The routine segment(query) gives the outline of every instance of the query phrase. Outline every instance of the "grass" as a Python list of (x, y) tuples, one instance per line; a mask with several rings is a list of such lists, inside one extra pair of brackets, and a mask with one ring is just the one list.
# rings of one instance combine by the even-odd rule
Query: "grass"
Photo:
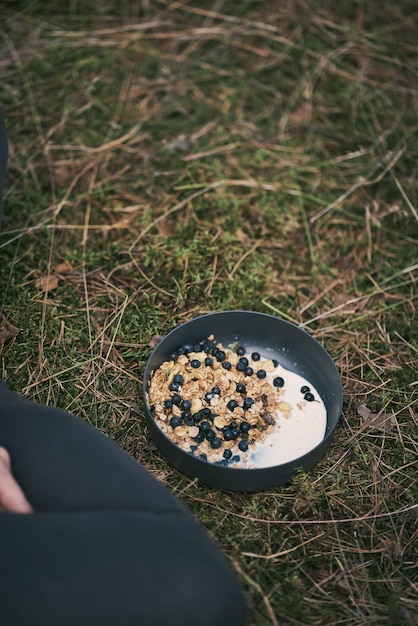
[[(417, 15), (413, 1), (340, 4), (320, 0), (183, 2), (84, 2), (57, 0), (52, 8), (37, 0), (6, 3), (0, 35), (0, 97), (8, 125), (10, 154), (0, 246), (2, 295), (1, 376), (27, 397), (73, 411), (111, 436), (190, 507), (235, 566), (247, 590), (253, 626), (279, 625), (411, 626), (418, 616), (416, 557), (418, 333), (417, 304), (418, 237), (417, 190)], [(343, 414), (330, 452), (317, 466), (285, 487), (250, 495), (219, 492), (180, 475), (156, 452), (145, 427), (140, 382), (154, 337), (203, 312), (234, 308), (258, 310), (290, 319), (315, 336), (329, 350), (341, 372), (345, 395)], [(363, 403), (375, 417), (362, 418), (357, 409)]]

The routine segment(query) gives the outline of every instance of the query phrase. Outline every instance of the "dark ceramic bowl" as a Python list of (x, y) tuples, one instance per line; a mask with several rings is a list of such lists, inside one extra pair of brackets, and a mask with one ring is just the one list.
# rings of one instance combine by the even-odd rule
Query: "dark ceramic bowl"
[[(299, 469), (310, 470), (324, 455), (329, 447), (339, 420), (342, 407), (343, 393), (340, 375), (328, 352), (309, 334), (288, 321), (264, 313), (236, 310), (203, 315), (179, 326), (166, 335), (155, 348), (149, 359), (144, 372), (143, 389), (147, 424), (156, 447), (177, 470), (192, 478), (197, 478), (203, 483), (217, 488), (245, 492), (260, 491), (287, 483)], [(302, 376), (314, 386), (324, 402), (327, 413), (327, 424), (324, 439), (306, 454), (292, 461), (275, 466), (246, 469), (219, 465), (202, 460), (184, 451), (167, 437), (156, 423), (147, 400), (147, 390), (152, 373), (167, 359), (170, 354), (186, 343), (195, 343), (211, 334), (225, 346), (237, 341), (250, 352), (257, 350), (265, 358), (276, 359), (280, 365)]]

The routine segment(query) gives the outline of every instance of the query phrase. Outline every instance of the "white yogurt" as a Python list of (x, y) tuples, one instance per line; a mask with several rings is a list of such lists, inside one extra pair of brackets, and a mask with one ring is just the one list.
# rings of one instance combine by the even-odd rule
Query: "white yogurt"
[[(309, 381), (279, 365), (274, 371), (268, 374), (268, 380), (272, 384), (274, 378), (281, 376), (284, 380), (282, 400), (289, 403), (292, 407), (291, 415), (287, 418), (278, 412), (274, 430), (261, 444), (256, 444), (256, 448), (249, 453), (247, 467), (259, 468), (275, 466), (294, 460), (306, 454), (319, 444), (324, 439), (327, 423), (327, 412), (324, 403), (315, 387)], [(314, 401), (305, 401), (300, 389), (304, 386), (308, 386), (315, 399)]]

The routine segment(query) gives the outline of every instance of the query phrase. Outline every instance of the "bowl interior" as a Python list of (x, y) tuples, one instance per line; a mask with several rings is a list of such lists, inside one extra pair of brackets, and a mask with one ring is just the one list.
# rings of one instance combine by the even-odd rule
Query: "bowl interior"
[[(282, 319), (266, 314), (248, 311), (225, 311), (200, 316), (179, 326), (165, 336), (151, 354), (144, 373), (143, 385), (146, 413), (152, 436), (157, 446), (177, 468), (189, 475), (200, 477), (200, 466), (213, 466), (203, 470), (204, 482), (220, 487), (224, 483), (216, 477), (228, 471), (228, 488), (234, 489), (235, 479), (230, 478), (232, 474), (237, 475), (238, 489), (244, 490), (245, 474), (261, 473), (266, 475), (265, 483), (269, 486), (285, 482), (283, 476), (289, 477), (293, 470), (302, 465), (306, 470), (319, 459), (327, 448), (337, 425), (341, 413), (343, 394), (340, 376), (334, 362), (323, 346), (310, 335), (293, 324)], [(273, 470), (283, 468), (283, 465), (260, 469), (237, 470), (203, 462), (180, 449), (165, 434), (161, 433), (155, 423), (146, 396), (149, 381), (152, 374), (168, 357), (174, 351), (186, 343), (194, 343), (212, 335), (226, 347), (236, 342), (245, 347), (247, 352), (258, 351), (265, 358), (276, 359), (281, 366), (302, 376), (317, 389), (325, 405), (327, 413), (327, 424), (324, 440), (317, 449), (287, 465), (283, 475), (267, 479), (267, 474)], [(260, 489), (264, 483), (261, 477)]]

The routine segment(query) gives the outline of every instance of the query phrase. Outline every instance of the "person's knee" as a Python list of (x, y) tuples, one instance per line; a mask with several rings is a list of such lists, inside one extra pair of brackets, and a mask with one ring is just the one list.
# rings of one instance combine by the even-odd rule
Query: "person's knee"
[(247, 626), (247, 611), (245, 595), (238, 578), (226, 558), (204, 530), (191, 515), (179, 508), (177, 512), (163, 516), (154, 516), (152, 530), (148, 535), (150, 541), (148, 548), (153, 544), (153, 553), (159, 565), (158, 587), (161, 592), (157, 602), (151, 602), (155, 611), (155, 624), (170, 624), (170, 626), (218, 626), (223, 623), (232, 626)]
[(247, 609), (245, 596), (237, 578), (232, 570), (227, 563), (223, 564), (218, 561), (208, 568), (208, 576), (204, 584), (200, 586), (197, 581), (195, 587), (195, 594), (193, 600), (198, 616), (197, 623), (201, 626), (216, 626), (223, 623), (228, 624), (228, 626), (246, 626), (247, 622)]
[[(201, 538), (196, 532), (195, 542), (185, 543), (182, 549), (182, 554), (179, 558), (179, 585), (183, 593), (183, 601), (187, 608), (187, 612), (195, 616), (195, 623), (201, 626), (217, 626), (223, 623), (233, 626), (245, 626), (247, 622), (247, 609), (245, 595), (238, 578), (233, 569), (216, 545), (202, 532)], [(179, 619), (179, 623), (183, 626), (185, 622)], [(181, 592), (178, 598), (180, 600)]]

